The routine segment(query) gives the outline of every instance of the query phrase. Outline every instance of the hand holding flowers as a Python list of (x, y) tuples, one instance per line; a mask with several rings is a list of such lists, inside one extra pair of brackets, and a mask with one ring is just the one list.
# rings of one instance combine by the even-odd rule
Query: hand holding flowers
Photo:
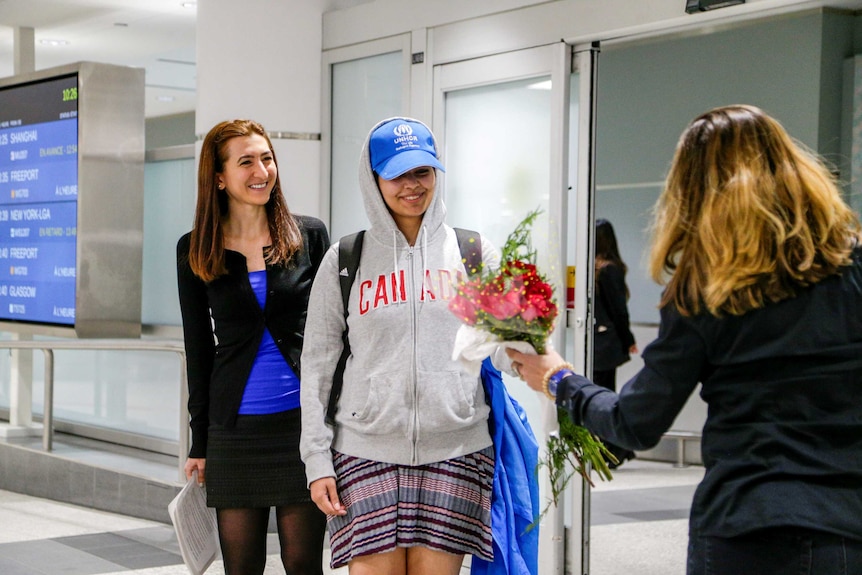
[[(552, 499), (555, 504), (568, 483), (575, 474), (566, 472), (570, 466), (592, 486), (595, 486), (585, 469), (587, 461), (602, 480), (612, 480), (612, 475), (606, 460), (617, 461), (604, 444), (583, 427), (575, 425), (564, 410), (558, 408), (558, 421), (560, 426), (558, 432), (549, 437), (547, 449), (548, 453), (547, 459), (539, 463), (548, 468), (552, 487)], [(518, 362), (520, 377), (535, 391), (546, 393), (547, 377), (565, 363), (562, 357), (554, 350), (549, 350), (543, 355), (526, 354), (511, 349), (506, 351), (514, 362)]]

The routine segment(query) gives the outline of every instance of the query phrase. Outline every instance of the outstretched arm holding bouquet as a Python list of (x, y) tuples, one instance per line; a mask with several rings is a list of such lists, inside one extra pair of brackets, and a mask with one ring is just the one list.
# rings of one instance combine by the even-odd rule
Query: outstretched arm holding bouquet
[[(553, 348), (541, 355), (525, 354), (513, 349), (507, 349), (513, 368), (531, 388), (544, 394), (567, 414), (573, 424), (585, 427), (591, 432), (627, 449), (640, 450), (651, 448), (658, 442), (686, 401), (697, 382), (697, 370), (690, 371), (687, 376), (683, 376), (683, 370), (679, 370), (680, 384), (676, 385), (644, 372), (640, 374), (640, 383), (633, 387), (625, 388), (618, 394), (594, 383), (582, 376), (574, 373), (572, 368)], [(653, 379), (651, 383), (661, 386), (662, 390), (644, 389), (647, 379)], [(669, 351), (664, 355), (670, 359), (675, 355)]]
[[(498, 269), (486, 269), (458, 285), (456, 296), (450, 301), (449, 308), (463, 323), (456, 338), (453, 356), (469, 366), (495, 350), (510, 349), (535, 354), (544, 354), (558, 314), (552, 286), (536, 265), (537, 253), (531, 243), (531, 227), (540, 212), (535, 210), (528, 214), (509, 235), (501, 250), (500, 265)], [(600, 440), (582, 426), (573, 424), (564, 414), (560, 423), (559, 430), (548, 437), (545, 457), (538, 462), (538, 466), (547, 468), (551, 485), (551, 498), (541, 515), (553, 504), (557, 504), (568, 483), (577, 474), (592, 485), (591, 468), (603, 480), (612, 479), (607, 461), (617, 461)], [(510, 375), (518, 375), (517, 365), (509, 365)]]
[(653, 446), (670, 426), (699, 382), (708, 409), (701, 442), (705, 476), (695, 493), (690, 516), (687, 575), (780, 575), (804, 571), (811, 574), (862, 573), (862, 496), (862, 436), (858, 433), (862, 399), (862, 242), (858, 217), (846, 203), (830, 169), (816, 156), (795, 142), (778, 122), (756, 107), (737, 105), (713, 109), (694, 119), (680, 138), (664, 190), (656, 206), (650, 269), (653, 279), (667, 285), (659, 305), (661, 315), (658, 338), (643, 350), (644, 367), (617, 394), (559, 368), (561, 359), (553, 350), (537, 357), (509, 351), (516, 367), (532, 388), (547, 390), (577, 425), (630, 450)]

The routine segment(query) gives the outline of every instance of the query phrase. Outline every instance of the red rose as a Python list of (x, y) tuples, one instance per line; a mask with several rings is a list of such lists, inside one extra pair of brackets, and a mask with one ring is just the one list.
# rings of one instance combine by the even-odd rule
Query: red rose
[(477, 324), (478, 315), (478, 311), (473, 302), (469, 298), (459, 295), (451, 299), (448, 305), (449, 309), (462, 321), (466, 324), (471, 326)]
[(548, 300), (552, 299), (553, 295), (553, 289), (548, 283), (538, 280), (527, 284), (527, 294), (541, 297)]
[(526, 275), (537, 276), (537, 269), (535, 265), (531, 263), (525, 261), (519, 260), (514, 260), (516, 261), (511, 261), (506, 264), (508, 268), (520, 270), (520, 275)]
[(516, 290), (503, 291), (494, 286), (489, 285), (480, 295), (479, 300), (479, 305), (482, 310), (498, 320), (506, 320), (518, 316), (521, 307), (520, 294)]

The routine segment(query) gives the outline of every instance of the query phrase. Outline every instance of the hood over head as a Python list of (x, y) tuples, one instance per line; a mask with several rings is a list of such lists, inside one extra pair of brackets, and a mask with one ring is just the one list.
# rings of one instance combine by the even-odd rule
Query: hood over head
[[(406, 117), (393, 117), (380, 122), (371, 129), (362, 148), (359, 167), (359, 183), (367, 215), (371, 224), (370, 234), (386, 243), (392, 242), (393, 232), (397, 232), (398, 242), (406, 245), (406, 241), (398, 228), (385, 203), (377, 184), (375, 172), (385, 179), (392, 179), (419, 166), (429, 166), (441, 171), (445, 171), (439, 159), (437, 142), (427, 125), (415, 119)], [(438, 176), (432, 200), (423, 217), (422, 227), (430, 234), (443, 224), (446, 212), (442, 199)]]

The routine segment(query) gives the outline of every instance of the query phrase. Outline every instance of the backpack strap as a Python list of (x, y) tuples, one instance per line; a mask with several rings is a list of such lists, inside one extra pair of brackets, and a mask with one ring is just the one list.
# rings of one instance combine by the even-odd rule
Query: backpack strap
[(469, 276), (473, 276), (479, 274), (483, 268), (481, 238), (478, 232), (473, 231), (460, 228), (454, 228), (459, 246), (459, 248), (465, 268)]
[(343, 384), (343, 374), (347, 360), (350, 354), (350, 348), (346, 321), (350, 291), (356, 275), (361, 254), (364, 230), (344, 237), (339, 242), (339, 276), (343, 305), (343, 311), (345, 319), (345, 328), (342, 335), (343, 349), (335, 370), (325, 418), (326, 423), (332, 427), (335, 423), (335, 415)]
[[(331, 426), (335, 426), (335, 415), (343, 384), (343, 375), (347, 360), (350, 354), (350, 348), (346, 321), (350, 291), (354, 282), (361, 254), (364, 230), (344, 237), (339, 242), (339, 275), (345, 320), (345, 328), (342, 335), (343, 349), (334, 374), (325, 419), (326, 423)], [(477, 275), (483, 267), (481, 243), (481, 237), (477, 232), (460, 228), (454, 228), (465, 267), (469, 276)]]

